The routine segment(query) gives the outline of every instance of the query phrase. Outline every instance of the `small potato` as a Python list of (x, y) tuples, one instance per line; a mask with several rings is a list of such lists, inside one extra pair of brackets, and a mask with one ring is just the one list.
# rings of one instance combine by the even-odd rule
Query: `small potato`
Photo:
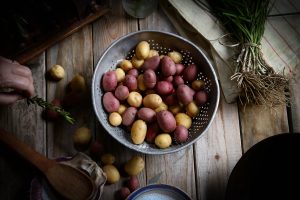
[(125, 78), (125, 71), (121, 68), (117, 68), (115, 71), (117, 79), (117, 82), (122, 82)]
[(168, 110), (168, 105), (166, 105), (163, 101), (155, 110), (156, 113), (164, 110)]
[(149, 53), (148, 58), (155, 56), (159, 56), (159, 52), (157, 50), (151, 49), (150, 49)]
[(201, 80), (196, 80), (192, 82), (192, 88), (196, 91), (203, 90), (205, 87), (205, 82)]
[(153, 56), (153, 57), (145, 59), (144, 64), (143, 62), (142, 69), (144, 70), (151, 69), (155, 71), (156, 71), (159, 66), (161, 60), (160, 60), (159, 56)]
[(103, 105), (106, 111), (110, 113), (111, 112), (117, 112), (120, 105), (120, 103), (118, 99), (114, 96), (112, 92), (106, 92), (103, 96)]
[(136, 56), (139, 59), (145, 59), (149, 56), (150, 48), (150, 44), (146, 41), (142, 41), (137, 44), (139, 45), (137, 45), (135, 50)]
[(131, 192), (129, 188), (128, 187), (124, 187), (124, 186), (122, 187), (118, 190), (116, 194), (118, 195), (116, 195), (117, 199), (123, 200), (127, 200), (125, 199), (129, 196)]
[(166, 77), (175, 75), (176, 71), (176, 67), (174, 61), (168, 56), (164, 56), (161, 60), (161, 69), (163, 76), (165, 76)]
[(142, 103), (142, 99), (143, 99), (141, 94), (137, 92), (130, 92), (128, 97), (127, 100), (128, 104), (131, 106), (136, 107), (140, 107)]
[(161, 80), (165, 81), (169, 81), (168, 82), (172, 83), (173, 79), (174, 79), (173, 76), (167, 76), (169, 77), (165, 77)]
[(183, 74), (183, 79), (186, 81), (192, 82), (193, 81), (197, 78), (198, 73), (198, 69), (196, 65), (194, 64), (190, 64), (189, 66), (184, 69)]
[(49, 71), (49, 74), (51, 78), (52, 79), (56, 81), (58, 81), (64, 78), (65, 74), (65, 72), (64, 68), (60, 65), (54, 65), (54, 67), (53, 65)]
[(177, 126), (174, 132), (174, 139), (177, 144), (180, 144), (186, 142), (189, 136), (188, 131), (188, 129), (185, 129), (187, 128), (181, 125), (180, 125), (178, 126)]
[(132, 192), (136, 190), (140, 187), (140, 184), (138, 179), (137, 176), (131, 176), (127, 182), (126, 181), (126, 185), (129, 189), (131, 193)]
[(199, 108), (196, 104), (195, 101), (193, 101), (189, 103), (186, 108), (187, 114), (191, 117), (195, 117), (200, 113), (200, 109)]
[(109, 119), (109, 123), (113, 126), (117, 126), (121, 125), (122, 121), (122, 118), (120, 114), (116, 112), (112, 112), (111, 114), (110, 112)]
[(88, 147), (88, 146), (90, 143), (92, 138), (92, 134), (90, 129), (86, 127), (81, 127), (77, 129), (76, 129), (73, 135), (73, 142), (75, 147), (81, 149)]
[(107, 153), (101, 156), (101, 161), (104, 165), (108, 165), (108, 164), (112, 165), (115, 161), (115, 156), (111, 155), (113, 154)]
[(104, 166), (103, 167), (102, 169), (105, 174), (106, 174), (107, 178), (107, 182), (110, 184), (112, 184), (118, 182), (120, 179), (120, 174), (118, 170), (114, 165), (109, 164)]
[(174, 131), (176, 127), (176, 121), (173, 115), (170, 111), (164, 110), (157, 113), (157, 121), (159, 126), (164, 132), (169, 133)]
[(182, 84), (184, 84), (184, 81), (182, 77), (180, 76), (174, 76), (173, 80), (173, 84), (176, 88), (177, 87)]
[(140, 91), (145, 91), (147, 89), (144, 83), (144, 79), (143, 74), (140, 74), (137, 79), (138, 85), (138, 87)]
[(157, 123), (153, 123), (147, 126), (147, 131), (145, 140), (150, 143), (154, 143), (155, 139), (155, 138), (160, 132), (160, 130)]
[(135, 77), (136, 78), (137, 78), (139, 74), (138, 70), (134, 68), (134, 69), (129, 70), (127, 73), (129, 75), (131, 75)]
[(175, 63), (177, 64), (181, 62), (182, 60), (182, 54), (176, 51), (171, 51), (173, 52), (169, 52), (168, 55), (174, 62)]
[(167, 133), (164, 133), (157, 135), (155, 139), (155, 142), (156, 146), (157, 146), (162, 149), (169, 148), (167, 147), (171, 146), (172, 142), (172, 140), (171, 136)]
[(167, 81), (161, 81), (157, 82), (156, 86), (156, 90), (159, 95), (168, 95), (172, 93), (174, 88), (173, 87), (172, 83), (171, 83)]
[[(82, 93), (86, 92), (87, 89), (86, 86), (85, 78), (82, 76), (78, 74), (76, 75), (72, 78), (72, 79), (69, 84), (69, 89), (70, 87), (71, 92), (76, 93)], [(112, 79), (111, 81), (113, 81)], [(112, 83), (113, 85), (113, 82)]]
[(164, 102), (169, 106), (177, 105), (178, 104), (178, 100), (176, 94), (172, 94), (170, 95), (169, 95), (164, 98)]
[(191, 117), (184, 113), (178, 113), (178, 115), (177, 113), (175, 117), (176, 121), (176, 125), (178, 126), (181, 125), (187, 128), (188, 129), (190, 128), (192, 124), (192, 120)]
[(125, 164), (124, 169), (127, 174), (131, 176), (135, 176), (139, 174), (144, 168), (145, 167), (145, 163), (142, 157), (138, 156), (134, 156)]
[(207, 101), (208, 100), (208, 96), (206, 92), (202, 90), (200, 91), (198, 91), (194, 96), (194, 100), (197, 105), (200, 106), (204, 105)]
[(126, 60), (124, 60), (120, 63), (120, 67), (126, 72), (133, 68), (133, 63), (132, 65), (131, 61), (124, 59)]
[(156, 119), (156, 112), (150, 108), (144, 107), (140, 109), (137, 114), (139, 119), (140, 119), (148, 123), (154, 122)]
[(182, 111), (182, 107), (178, 104), (177, 105), (169, 106), (168, 109), (171, 113), (172, 112), (173, 115), (175, 115), (180, 112)]
[(150, 94), (146, 95), (143, 99), (143, 104), (144, 106), (152, 109), (156, 109), (162, 102), (162, 98), (159, 95), (155, 94)]
[(138, 85), (137, 84), (137, 80), (134, 76), (130, 75), (126, 75), (123, 84), (128, 87), (129, 91), (133, 91), (137, 89)]
[(124, 113), (127, 108), (128, 107), (123, 104), (122, 103), (119, 107), (117, 112), (121, 115)]
[(175, 64), (176, 70), (176, 75), (180, 75), (183, 71), (185, 67), (184, 65), (179, 63), (180, 64)]
[(138, 69), (142, 68), (143, 63), (144, 65), (144, 60), (143, 59), (139, 59), (135, 56), (133, 56), (133, 59), (132, 57), (131, 61), (133, 65), (133, 68), (134, 66), (137, 70)]
[(157, 80), (157, 78), (154, 70), (150, 69), (147, 69), (144, 73), (143, 77), (144, 83), (145, 86), (149, 89), (151, 89), (155, 87)]
[(114, 71), (110, 71), (106, 72), (103, 76), (102, 81), (102, 86), (104, 90), (104, 91), (108, 92), (110, 91), (114, 91), (117, 86), (117, 79), (116, 72)]
[(126, 86), (120, 85), (116, 88), (116, 89), (114, 93), (115, 96), (118, 100), (122, 101), (127, 99), (129, 95), (129, 90)]
[(126, 126), (130, 126), (134, 121), (137, 113), (137, 109), (134, 107), (128, 107), (122, 115), (122, 124)]
[(191, 89), (188, 85), (182, 84), (180, 85), (179, 85), (176, 91), (177, 97), (180, 102), (184, 105), (186, 105), (193, 101), (193, 97), (195, 93), (193, 89)]
[(145, 122), (142, 120), (136, 120), (133, 124), (131, 128), (131, 138), (134, 144), (142, 144), (144, 142), (146, 135), (147, 130), (147, 126)]

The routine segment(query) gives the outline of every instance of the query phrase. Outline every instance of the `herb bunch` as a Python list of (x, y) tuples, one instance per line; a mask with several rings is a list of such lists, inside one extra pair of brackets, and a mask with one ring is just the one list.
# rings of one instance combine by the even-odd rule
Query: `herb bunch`
[(216, 16), (229, 33), (239, 42), (237, 56), (234, 60), (235, 71), (230, 80), (235, 80), (240, 91), (240, 98), (241, 102), (247, 104), (266, 105), (271, 107), (289, 102), (288, 101), (288, 79), (282, 74), (278, 73), (264, 60), (261, 49), (261, 40), (263, 36), (265, 28), (265, 24), (270, 10), (272, 6), (272, 2), (269, 0), (214, 0), (210, 1), (209, 0), (212, 13)]

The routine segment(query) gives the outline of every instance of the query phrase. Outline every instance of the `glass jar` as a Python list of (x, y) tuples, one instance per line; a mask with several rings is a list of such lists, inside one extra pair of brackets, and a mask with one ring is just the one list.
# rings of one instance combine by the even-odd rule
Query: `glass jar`
[(128, 14), (133, 17), (138, 18), (144, 18), (148, 16), (157, 8), (158, 0), (122, 0), (123, 7), (127, 14)]

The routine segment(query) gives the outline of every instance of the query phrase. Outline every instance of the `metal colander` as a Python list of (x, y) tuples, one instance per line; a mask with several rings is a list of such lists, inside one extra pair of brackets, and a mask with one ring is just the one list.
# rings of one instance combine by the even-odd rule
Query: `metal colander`
[[(206, 132), (215, 116), (218, 107), (220, 92), (217, 77), (215, 71), (203, 52), (195, 45), (186, 39), (177, 35), (169, 33), (156, 31), (138, 31), (122, 37), (114, 42), (102, 55), (98, 62), (93, 76), (92, 87), (92, 95), (93, 105), (97, 118), (108, 133), (119, 142), (129, 148), (145, 154), (163, 154), (175, 152), (184, 148), (194, 143)], [(102, 101), (102, 97), (104, 93), (101, 87), (101, 79), (104, 73), (111, 69), (115, 69), (119, 62), (123, 60), (124, 58), (131, 59), (135, 52), (135, 48), (138, 43), (144, 40), (150, 43), (151, 49), (157, 50), (161, 56), (161, 54), (166, 54), (171, 51), (177, 51), (182, 53), (183, 59), (182, 63), (185, 65), (195, 63), (200, 68), (199, 70), (198, 79), (205, 81), (205, 89), (209, 97), (208, 101), (205, 105), (201, 106), (199, 115), (193, 119), (193, 123), (189, 131), (189, 137), (188, 141), (182, 144), (173, 144), (169, 147), (165, 149), (160, 149), (153, 144), (145, 143), (138, 145), (132, 143), (129, 131), (121, 127), (115, 127), (110, 125), (108, 121), (108, 114), (104, 109)]]

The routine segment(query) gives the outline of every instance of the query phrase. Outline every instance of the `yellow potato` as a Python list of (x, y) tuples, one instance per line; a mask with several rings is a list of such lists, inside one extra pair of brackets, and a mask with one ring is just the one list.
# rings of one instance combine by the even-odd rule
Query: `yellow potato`
[(147, 130), (147, 126), (145, 122), (142, 120), (136, 120), (133, 124), (131, 128), (131, 138), (134, 144), (142, 144), (144, 142), (146, 135)]
[(90, 129), (86, 127), (81, 127), (77, 129), (76, 129), (73, 135), (73, 142), (76, 148), (77, 147), (81, 148), (83, 147), (87, 147), (90, 143), (92, 138), (92, 134)]
[(181, 111), (182, 109), (183, 108), (179, 105), (174, 105), (169, 107), (168, 106), (168, 110), (171, 112), (172, 112), (173, 115), (175, 115)]
[(133, 91), (134, 92), (130, 92), (128, 97), (127, 100), (128, 104), (131, 106), (136, 107), (136, 108), (141, 106), (142, 102), (142, 98), (143, 99), (141, 94), (137, 92)]
[(133, 156), (125, 165), (124, 167), (125, 171), (128, 175), (133, 176), (137, 175), (144, 169), (145, 163), (142, 157), (138, 156)]
[(171, 51), (173, 52), (169, 52), (168, 55), (174, 62), (176, 64), (180, 63), (182, 60), (182, 54), (176, 51)]
[(192, 124), (192, 120), (191, 117), (184, 113), (177, 113), (175, 117), (177, 127), (179, 125), (181, 125), (187, 128), (188, 129), (190, 128)]
[(106, 165), (110, 164), (111, 165), (115, 162), (115, 158), (112, 154), (108, 153), (107, 153), (103, 155), (102, 154), (101, 159), (102, 163)]
[(123, 60), (120, 64), (120, 66), (125, 72), (128, 71), (133, 68), (133, 64), (128, 60), (124, 59), (126, 60)]
[(168, 110), (168, 106), (163, 102), (155, 109), (155, 112), (158, 112), (164, 110)]
[(205, 87), (205, 82), (201, 80), (196, 80), (192, 82), (192, 88), (197, 91), (200, 90), (204, 89)]
[(158, 135), (155, 137), (155, 142), (156, 146), (157, 146), (162, 149), (166, 148), (170, 146), (172, 142), (172, 140), (171, 136), (167, 133), (163, 133)]
[(128, 107), (123, 104), (122, 103), (119, 107), (117, 112), (121, 115), (124, 113), (127, 108)]
[(146, 59), (148, 57), (150, 50), (150, 45), (149, 43), (145, 41), (141, 41), (141, 43), (140, 41), (136, 47), (136, 52), (135, 50), (136, 56), (139, 59)]
[(200, 109), (199, 108), (195, 103), (194, 101), (193, 101), (189, 103), (186, 108), (187, 114), (191, 117), (195, 117), (200, 113)]
[(106, 174), (107, 178), (107, 182), (111, 184), (118, 182), (120, 179), (120, 174), (118, 170), (114, 165), (109, 164), (104, 166), (103, 167), (102, 169), (105, 174)]
[(150, 94), (146, 95), (143, 99), (143, 104), (144, 106), (155, 110), (156, 108), (160, 106), (162, 102), (162, 98), (159, 95), (155, 94)]
[(82, 93), (86, 91), (86, 83), (84, 77), (78, 74), (77, 75), (76, 74), (70, 82), (69, 85), (71, 92)]
[(121, 125), (122, 121), (122, 119), (121, 115), (117, 112), (113, 112), (109, 114), (109, 123), (113, 126), (117, 126)]
[(149, 52), (148, 58), (155, 56), (159, 56), (159, 55), (158, 51), (151, 49)]
[(133, 65), (133, 67), (137, 68), (135, 69), (140, 69), (144, 62), (144, 60), (143, 59), (139, 59), (135, 56), (133, 56), (133, 59), (132, 57), (131, 61)]
[(49, 70), (49, 74), (52, 79), (58, 81), (64, 78), (65, 74), (64, 68), (60, 65), (55, 65)]
[(144, 83), (144, 81), (143, 74), (140, 74), (137, 79), (138, 85), (139, 90), (144, 91), (147, 89)]
[(122, 82), (125, 78), (125, 71), (121, 68), (117, 68), (115, 71), (117, 77), (117, 81), (118, 83), (122, 83)]

